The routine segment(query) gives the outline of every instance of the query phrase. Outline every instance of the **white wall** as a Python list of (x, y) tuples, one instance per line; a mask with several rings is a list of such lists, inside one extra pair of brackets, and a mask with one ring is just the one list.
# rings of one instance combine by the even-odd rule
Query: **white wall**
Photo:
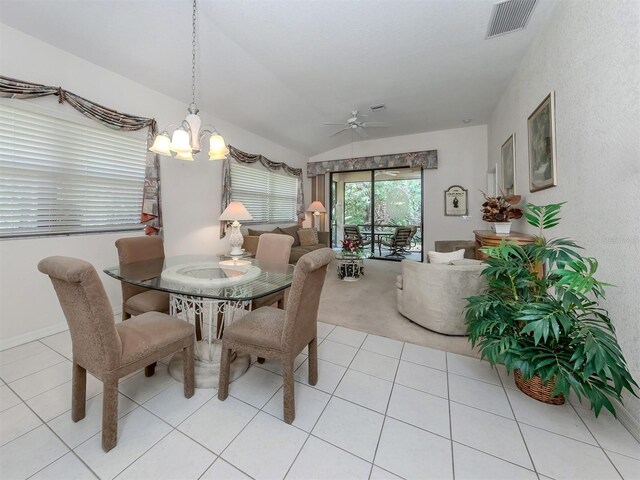
[[(485, 125), (356, 142), (351, 144), (325, 152), (310, 158), (310, 162), (351, 158), (428, 150), (438, 150), (438, 169), (424, 171), (424, 224), (425, 246), (426, 250), (433, 250), (435, 240), (474, 239), (473, 229), (487, 229), (478, 212), (483, 201), (479, 189), (486, 190), (487, 153), (487, 129)], [(468, 205), (471, 218), (467, 220), (444, 215), (444, 190), (452, 185), (460, 185), (468, 190)]]
[[(637, 297), (640, 278), (640, 9), (636, 1), (564, 1), (559, 4), (548, 26), (533, 43), (497, 106), (489, 125), (489, 166), (499, 159), (500, 146), (512, 132), (516, 132), (517, 192), (523, 194), (525, 201), (538, 204), (566, 201), (560, 225), (549, 233), (553, 236), (569, 236), (585, 247), (585, 254), (600, 261), (600, 279), (617, 285), (608, 290), (607, 302), (603, 302), (616, 326), (618, 338), (635, 379), (640, 382), (640, 317)], [(526, 119), (550, 90), (555, 90), (558, 179), (557, 187), (533, 193), (529, 192)], [(640, 401), (627, 395), (625, 404), (636, 419), (640, 421)], [(533, 231), (520, 220), (517, 230)]]
[[(80, 257), (94, 264), (98, 270), (118, 263), (114, 241), (123, 234), (96, 234), (78, 236), (0, 241), (0, 349), (64, 327), (64, 319), (48, 279), (37, 271), (36, 266), (40, 259), (50, 255), (68, 255)], [(127, 113), (157, 118), (160, 129), (185, 117), (186, 104), (166, 96), (6, 26), (0, 23), (0, 69), (2, 75), (49, 85), (58, 85), (94, 101)], [(217, 218), (220, 212), (221, 192), (221, 162), (210, 162), (204, 153), (193, 162), (183, 162), (162, 157), (161, 167), (165, 246), (167, 255), (194, 253), (218, 253), (228, 250), (228, 240), (220, 240)], [(202, 112), (203, 124), (213, 123), (229, 143), (247, 152), (264, 154), (271, 159), (305, 169), (307, 157)], [(120, 286), (115, 280), (103, 275), (104, 283), (115, 310), (120, 311)], [(31, 100), (54, 108), (58, 107), (55, 98)], [(185, 77), (185, 96), (189, 93), (188, 77)], [(67, 105), (61, 105), (65, 112), (75, 112)], [(304, 187), (307, 199), (309, 189)]]

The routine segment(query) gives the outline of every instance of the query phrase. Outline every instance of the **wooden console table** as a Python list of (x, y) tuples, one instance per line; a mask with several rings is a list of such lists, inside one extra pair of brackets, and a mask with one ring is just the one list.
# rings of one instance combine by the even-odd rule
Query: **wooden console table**
[(479, 249), (486, 246), (499, 246), (503, 239), (521, 245), (534, 242), (534, 237), (530, 235), (519, 232), (512, 231), (509, 235), (498, 235), (491, 230), (474, 230), (475, 237), (476, 251), (475, 250), (476, 259), (483, 260), (488, 257)]

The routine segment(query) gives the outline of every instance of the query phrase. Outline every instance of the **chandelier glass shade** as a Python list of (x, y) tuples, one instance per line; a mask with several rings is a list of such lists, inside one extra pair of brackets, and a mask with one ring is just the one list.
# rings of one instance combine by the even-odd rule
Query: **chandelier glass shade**
[(152, 152), (165, 156), (174, 156), (177, 160), (194, 161), (193, 156), (201, 151), (201, 141), (209, 135), (209, 160), (224, 160), (229, 153), (223, 137), (213, 128), (202, 128), (202, 123), (195, 100), (196, 45), (196, 26), (197, 0), (193, 0), (192, 29), (192, 101), (188, 108), (189, 113), (170, 136), (169, 131), (170, 126), (155, 137), (153, 145), (148, 149)]

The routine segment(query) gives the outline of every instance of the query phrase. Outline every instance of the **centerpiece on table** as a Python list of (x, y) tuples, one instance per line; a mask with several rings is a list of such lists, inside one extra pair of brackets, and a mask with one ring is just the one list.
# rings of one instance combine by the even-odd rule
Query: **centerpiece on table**
[(521, 218), (523, 214), (522, 210), (516, 207), (521, 201), (521, 195), (497, 196), (498, 197), (490, 196), (481, 191), (485, 199), (481, 211), (483, 215), (482, 219), (487, 222), (492, 222), (494, 232), (499, 235), (509, 235), (511, 228), (511, 220)]
[(481, 248), (488, 257), (485, 261), (487, 266), (482, 273), (488, 281), (488, 288), (480, 295), (468, 297), (466, 311), (467, 332), (472, 343), (492, 365), (503, 364), (508, 372), (514, 371), (516, 386), (527, 395), (546, 403), (561, 404), (572, 390), (580, 400), (584, 396), (597, 415), (603, 407), (615, 415), (614, 399), (622, 403), (623, 389), (636, 396), (635, 390), (638, 386), (631, 375), (615, 334), (615, 330), (607, 311), (597, 303), (604, 298), (607, 284), (596, 279), (597, 259), (580, 255), (581, 247), (568, 238), (545, 239), (543, 231), (559, 224), (560, 203), (541, 206), (527, 204), (524, 215), (528, 223), (539, 230), (534, 242), (522, 245), (503, 239), (499, 246)]
[(357, 280), (362, 275), (364, 275), (363, 259), (365, 258), (364, 248), (358, 239), (350, 238), (345, 238), (342, 242), (342, 256), (349, 261), (342, 261), (338, 262), (338, 277), (342, 280), (348, 279), (353, 280)]

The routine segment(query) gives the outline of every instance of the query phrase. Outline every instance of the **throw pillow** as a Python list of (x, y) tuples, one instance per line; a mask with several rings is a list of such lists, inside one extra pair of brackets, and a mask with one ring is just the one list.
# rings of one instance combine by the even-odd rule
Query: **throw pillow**
[(294, 242), (291, 247), (295, 247), (300, 246), (300, 243), (299, 238), (297, 233), (300, 228), (297, 224), (292, 226), (286, 227), (282, 227), (278, 228), (279, 232), (277, 233), (285, 234), (290, 236), (294, 238)]
[(278, 228), (276, 228), (270, 231), (262, 230), (256, 230), (249, 228), (247, 230), (249, 236), (259, 236), (265, 233), (280, 233)]
[(453, 260), (449, 262), (450, 265), (457, 266), (481, 265), (485, 263), (480, 260), (470, 259), (464, 258), (460, 260)]
[(447, 264), (454, 260), (462, 260), (464, 257), (465, 249), (461, 249), (453, 252), (442, 252), (428, 251), (428, 259), (429, 263), (436, 264)]
[(301, 247), (308, 246), (314, 246), (319, 244), (318, 236), (317, 232), (315, 228), (305, 228), (301, 229), (297, 232), (299, 239)]

